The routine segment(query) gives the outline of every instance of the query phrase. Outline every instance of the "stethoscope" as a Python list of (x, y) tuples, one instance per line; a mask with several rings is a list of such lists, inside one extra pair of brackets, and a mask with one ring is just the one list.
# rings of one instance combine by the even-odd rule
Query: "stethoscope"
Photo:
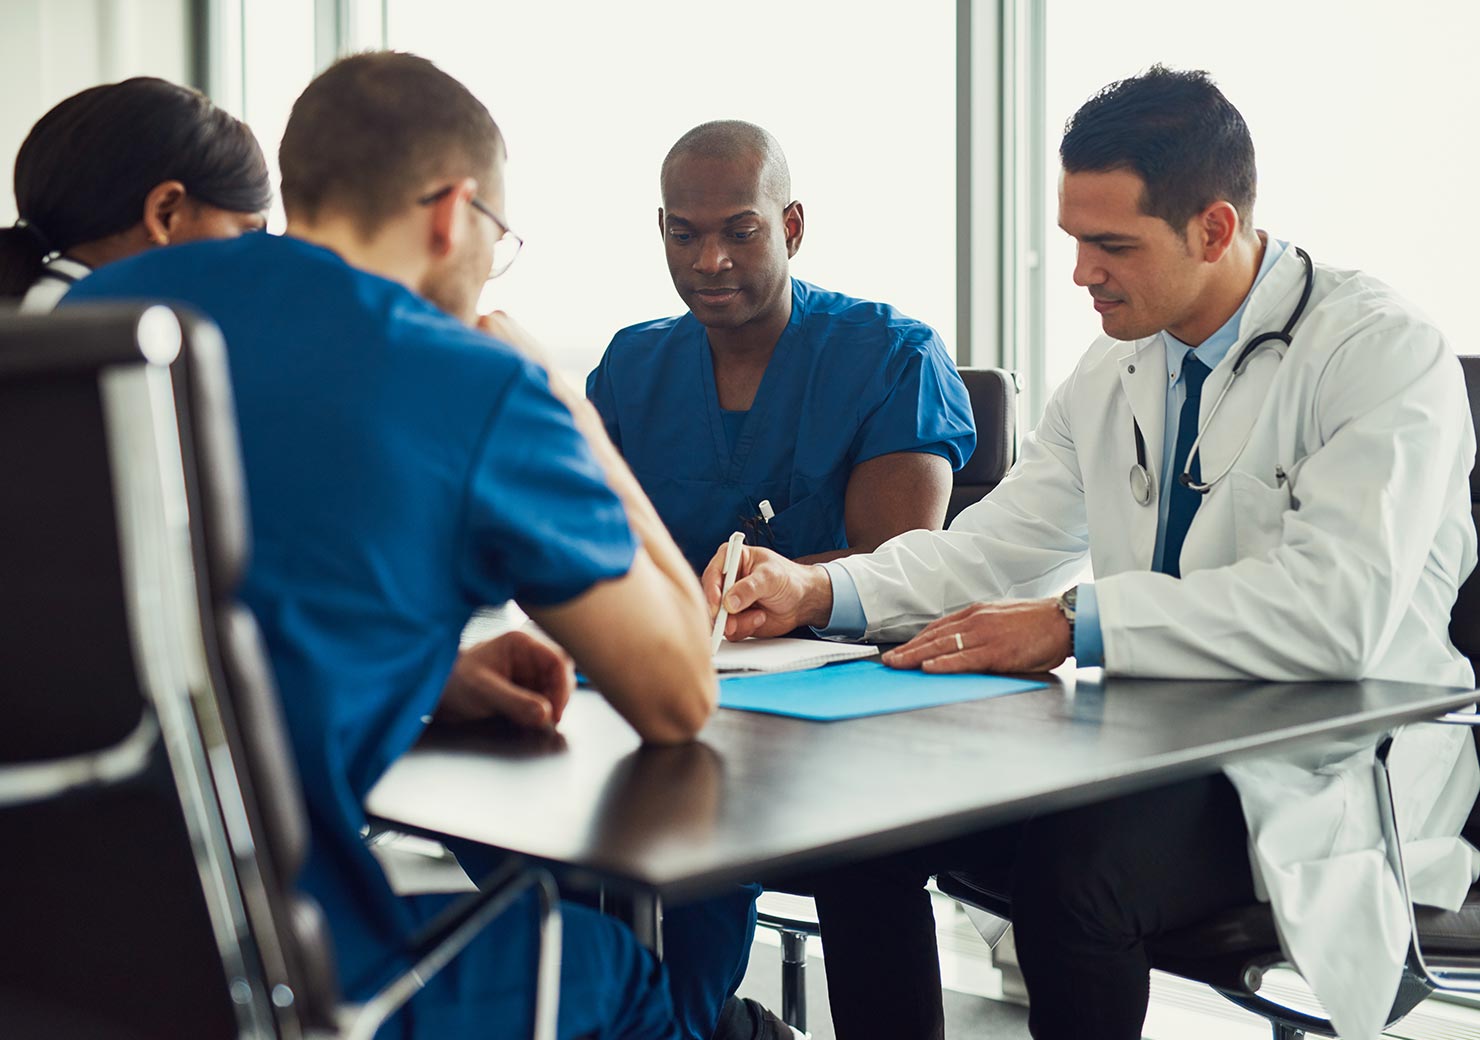
[[(1223, 470), (1207, 482), (1196, 482), (1191, 475), (1191, 469), (1200, 449), (1203, 438), (1235, 380), (1243, 373), (1251, 359), (1265, 347), (1275, 347), (1282, 358), (1292, 341), (1292, 330), (1301, 317), (1313, 291), (1314, 281), (1313, 261), (1305, 250), (1297, 246), (1296, 252), (1305, 266), (1304, 288), (1296, 306), (1280, 331), (1263, 333), (1247, 343), (1236, 357), (1231, 376), (1215, 400), (1188, 453), (1179, 481), (1183, 486), (1205, 495), (1230, 472), (1252, 436), (1252, 429)], [(1132, 497), (1141, 506), (1149, 505), (1153, 497), (1153, 487), (1146, 461), (1145, 441), (1138, 422), (1132, 415), (1137, 460), (1130, 470), (1129, 478)]]

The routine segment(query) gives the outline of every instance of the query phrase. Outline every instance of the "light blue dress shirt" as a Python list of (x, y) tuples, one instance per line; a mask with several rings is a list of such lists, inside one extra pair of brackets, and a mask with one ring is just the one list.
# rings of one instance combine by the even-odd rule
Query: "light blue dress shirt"
[[(1192, 348), (1165, 331), (1161, 332), (1168, 376), (1160, 488), (1168, 487), (1186, 460), (1173, 458), (1186, 391), (1182, 373), (1184, 357), (1190, 352), (1212, 371), (1239, 339), (1240, 324), (1249, 299), (1247, 295), (1236, 312), (1202, 344)], [(833, 609), (826, 627), (817, 631), (820, 635), (833, 638), (860, 638), (866, 630), (866, 617), (855, 584), (844, 568), (835, 562), (823, 564), (832, 581)], [(1074, 655), (1080, 667), (1096, 667), (1103, 664), (1103, 645), (1096, 592), (1092, 582), (1078, 586)], [(1159, 570), (1163, 560), (1169, 496), (1158, 493), (1158, 523), (1152, 569)], [(1288, 247), (1288, 243), (1270, 238), (1249, 294), (1258, 285)]]

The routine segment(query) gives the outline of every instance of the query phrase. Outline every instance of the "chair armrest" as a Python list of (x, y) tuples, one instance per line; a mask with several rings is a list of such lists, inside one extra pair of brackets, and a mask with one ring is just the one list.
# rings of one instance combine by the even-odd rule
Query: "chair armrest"
[(533, 1040), (554, 1040), (558, 1002), (561, 935), (558, 893), (549, 872), (511, 860), (483, 879), (478, 890), (455, 902), (424, 929), (412, 948), (413, 965), (391, 981), (362, 1005), (346, 1007), (341, 1014), (341, 1034), (345, 1040), (370, 1040), (384, 1023), (526, 890), (536, 889), (539, 899), (539, 915)]
[[(1480, 992), (1480, 970), (1459, 968), (1436, 971), (1427, 964), (1422, 951), (1418, 927), (1402, 852), (1401, 839), (1396, 819), (1390, 773), (1387, 762), (1394, 739), (1390, 736), (1384, 739), (1376, 750), (1374, 770), (1378, 809), (1387, 858), (1396, 880), (1407, 914), (1410, 931), (1410, 938), (1405, 974), (1432, 988), (1454, 991)], [(1479, 724), (1475, 715), (1452, 713), (1432, 721), (1473, 726)]]
[(31, 804), (58, 798), (89, 788), (108, 786), (139, 776), (147, 769), (160, 738), (160, 727), (152, 710), (145, 709), (133, 731), (110, 747), (49, 760), (0, 764), (0, 808)]

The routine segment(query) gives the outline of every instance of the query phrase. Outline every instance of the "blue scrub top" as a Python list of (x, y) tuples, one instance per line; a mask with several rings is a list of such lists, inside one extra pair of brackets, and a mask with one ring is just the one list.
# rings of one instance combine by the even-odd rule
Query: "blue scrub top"
[(74, 288), (63, 304), (100, 299), (161, 299), (189, 304), (214, 318), (227, 340), (253, 530), (252, 553), (240, 593), (260, 623), (276, 678), (311, 820), (310, 854), (300, 884), (326, 909), (343, 985), (350, 998), (363, 998), (392, 971), (417, 925), (411, 904), (396, 897), (360, 837), (363, 798), (390, 762), (412, 746), (436, 705), (457, 653), (460, 632), (474, 608), (515, 598), (532, 606), (565, 602), (602, 580), (627, 573), (637, 549), (624, 512), (565, 407), (552, 396), (544, 373), (513, 349), (465, 326), (398, 284), (353, 268), (330, 251), (290, 238), (251, 233), (236, 240), (160, 249), (101, 269)]
[[(938, 454), (958, 470), (975, 448), (975, 429), (966, 389), (935, 330), (883, 304), (854, 299), (793, 279), (792, 318), (777, 344), (750, 410), (739, 417), (721, 413), (706, 329), (689, 313), (618, 331), (587, 383), (587, 396), (691, 565), (700, 572), (733, 531), (746, 530), (748, 542), (770, 545), (791, 558), (847, 548), (843, 499), (854, 466), (880, 455), (909, 451)], [(761, 500), (768, 500), (776, 513), (768, 529), (755, 520)], [(731, 444), (726, 423), (739, 426)]]

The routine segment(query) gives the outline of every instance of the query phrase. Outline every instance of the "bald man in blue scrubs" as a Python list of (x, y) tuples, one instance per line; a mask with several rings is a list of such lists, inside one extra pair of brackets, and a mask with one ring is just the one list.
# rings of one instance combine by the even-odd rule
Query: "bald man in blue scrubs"
[(747, 122), (703, 123), (680, 138), (663, 162), (658, 220), (671, 276), (688, 313), (620, 330), (587, 383), (587, 395), (695, 571), (701, 571), (733, 531), (745, 530), (748, 541), (812, 563), (872, 549), (905, 530), (942, 526), (953, 475), (975, 449), (975, 432), (966, 390), (936, 331), (884, 304), (855, 299), (790, 277), (789, 263), (804, 239), (804, 207), (792, 199), (786, 158), (770, 133)]
[[(816, 563), (870, 550), (908, 529), (942, 527), (953, 475), (975, 449), (975, 430), (965, 387), (936, 331), (884, 304), (851, 298), (790, 277), (789, 263), (804, 239), (804, 207), (792, 198), (787, 162), (776, 140), (762, 128), (738, 120), (699, 125), (679, 139), (663, 162), (658, 220), (672, 281), (689, 312), (618, 331), (587, 384), (587, 396), (692, 567), (701, 572), (734, 530), (791, 558)], [(770, 1013), (730, 997), (745, 972), (760, 886), (747, 884), (729, 896), (671, 909), (664, 922), (664, 943), (678, 1015), (691, 1035), (706, 1040), (717, 1018), (719, 1040), (765, 1035)]]

